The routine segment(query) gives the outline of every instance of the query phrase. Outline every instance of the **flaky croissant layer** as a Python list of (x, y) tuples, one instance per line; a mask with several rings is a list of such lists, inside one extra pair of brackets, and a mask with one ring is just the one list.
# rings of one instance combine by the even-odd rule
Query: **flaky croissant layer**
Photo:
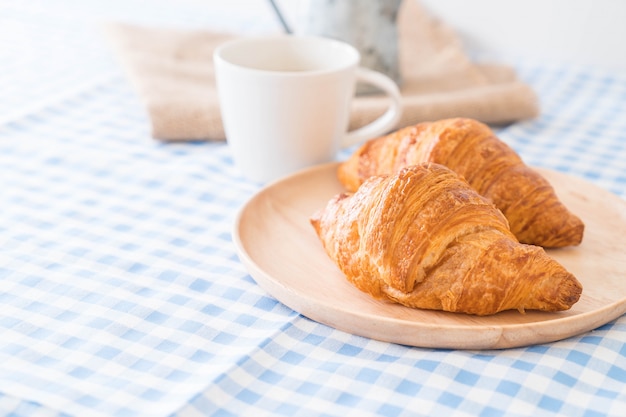
[(464, 177), (479, 194), (488, 198), (502, 211), (508, 220), (512, 231), (520, 242), (548, 247), (560, 247), (581, 244), (584, 231), (584, 223), (561, 203), (552, 187), (545, 178), (524, 163), (517, 153), (495, 135), (488, 126), (471, 119), (457, 118), (419, 124), (401, 129), (386, 136), (374, 139), (366, 143), (338, 168), (338, 178), (348, 190), (355, 191), (364, 180), (373, 175), (391, 174), (404, 167), (425, 162), (432, 162), (444, 165)]
[(390, 176), (374, 176), (365, 181), (354, 194), (343, 193), (330, 200), (326, 207), (312, 216), (311, 222), (329, 256), (356, 287), (376, 298), (387, 299), (410, 307), (487, 315), (510, 309), (556, 311), (569, 309), (580, 297), (582, 286), (575, 277), (538, 247), (519, 243), (510, 230), (506, 219), (492, 203), (472, 189), (462, 177), (442, 165), (427, 163), (405, 168)]

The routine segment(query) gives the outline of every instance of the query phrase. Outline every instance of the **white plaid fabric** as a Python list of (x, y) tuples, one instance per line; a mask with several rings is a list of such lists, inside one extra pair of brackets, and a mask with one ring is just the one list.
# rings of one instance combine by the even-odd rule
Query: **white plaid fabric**
[[(223, 143), (160, 144), (150, 138), (145, 112), (100, 36), (96, 24), (104, 20), (123, 20), (147, 24), (226, 28), (225, 22), (252, 31), (277, 26), (270, 10), (258, 17), (247, 9), (236, 14), (221, 2), (113, 1), (0, 1), (0, 415), (17, 417), (114, 416), (358, 416), (369, 415), (394, 416), (623, 416), (626, 412), (626, 321), (624, 317), (586, 334), (551, 344), (499, 351), (461, 351), (412, 348), (357, 337), (308, 320), (273, 299), (255, 284), (236, 256), (230, 233), (235, 211), (258, 189), (234, 170), (229, 149)], [(540, 94), (542, 110), (540, 118), (498, 129), (500, 136), (518, 150), (527, 162), (583, 177), (619, 195), (626, 197), (626, 76), (589, 70), (519, 63), (518, 71)]]

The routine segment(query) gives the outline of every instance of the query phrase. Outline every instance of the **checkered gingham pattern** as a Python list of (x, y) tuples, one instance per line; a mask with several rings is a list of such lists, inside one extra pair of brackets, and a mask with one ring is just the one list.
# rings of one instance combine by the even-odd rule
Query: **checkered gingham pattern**
[[(225, 22), (253, 31), (277, 25), (271, 14), (219, 12), (226, 2), (146, 0), (84, 1), (2, 0), (0, 8), (0, 415), (17, 417), (130, 416), (498, 416), (626, 416), (626, 319), (621, 318), (587, 334), (550, 344), (499, 351), (461, 351), (414, 348), (375, 341), (341, 332), (302, 317), (259, 289), (238, 260), (230, 235), (235, 212), (259, 187), (244, 180), (233, 167), (229, 148), (223, 143), (162, 144), (151, 139), (146, 114), (99, 32), (97, 23), (108, 20), (186, 27), (226, 28)], [(618, 195), (626, 196), (626, 75), (593, 70), (520, 63), (517, 72), (539, 93), (542, 116), (498, 130), (500, 137), (517, 149), (528, 163), (555, 169), (584, 178)]]

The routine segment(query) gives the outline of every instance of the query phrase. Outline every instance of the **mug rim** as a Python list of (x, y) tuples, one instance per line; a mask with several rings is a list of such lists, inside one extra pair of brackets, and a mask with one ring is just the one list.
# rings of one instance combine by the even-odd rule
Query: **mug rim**
[[(353, 46), (346, 42), (326, 37), (310, 35), (286, 34), (278, 35), (252, 36), (230, 40), (223, 43), (216, 48), (213, 53), (213, 59), (215, 64), (219, 62), (234, 68), (261, 74), (285, 76), (307, 76), (333, 73), (351, 68), (358, 67), (361, 57), (359, 51)], [(224, 56), (237, 48), (249, 48), (253, 46), (259, 46), (263, 44), (280, 44), (284, 46), (299, 43), (313, 43), (317, 45), (323, 44), (328, 48), (345, 50), (349, 55), (342, 61), (320, 68), (301, 70), (265, 69), (252, 65), (246, 65), (235, 59)]]

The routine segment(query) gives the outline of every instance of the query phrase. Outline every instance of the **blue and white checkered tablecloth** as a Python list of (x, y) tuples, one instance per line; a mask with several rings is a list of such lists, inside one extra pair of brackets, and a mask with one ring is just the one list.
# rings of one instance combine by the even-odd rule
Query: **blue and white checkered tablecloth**
[[(309, 320), (273, 299), (256, 285), (237, 258), (230, 234), (235, 212), (259, 187), (242, 179), (233, 167), (229, 149), (222, 143), (161, 144), (150, 138), (147, 116), (97, 29), (99, 21), (114, 20), (160, 25), (224, 28), (226, 21), (252, 31), (276, 24), (271, 14), (255, 16), (211, 9), (212, 2), (124, 1), (0, 0), (0, 415), (20, 417), (43, 416), (257, 416), (261, 415), (390, 416), (626, 416), (626, 318), (621, 318), (587, 334), (546, 345), (498, 351), (464, 351), (423, 349), (385, 343), (348, 334)], [(500, 137), (517, 149), (528, 163), (559, 170), (588, 180), (623, 197), (626, 192), (626, 75), (587, 69), (519, 63), (518, 73), (539, 92), (542, 109), (540, 118), (499, 129)]]

